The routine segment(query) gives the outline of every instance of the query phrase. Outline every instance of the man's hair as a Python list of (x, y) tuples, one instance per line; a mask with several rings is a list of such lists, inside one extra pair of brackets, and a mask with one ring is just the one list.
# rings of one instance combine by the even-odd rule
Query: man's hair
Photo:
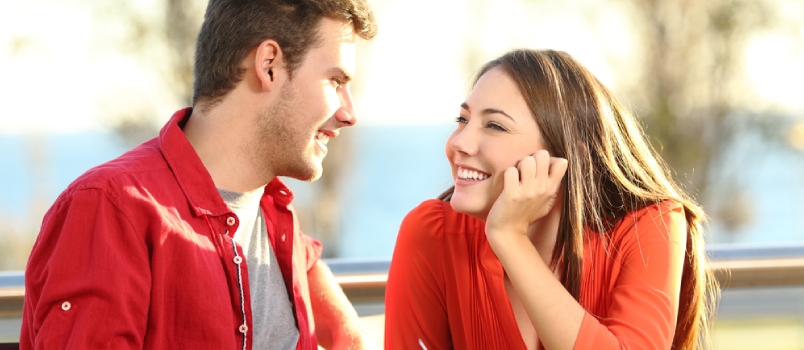
[(265, 40), (275, 40), (282, 50), (287, 69), (291, 77), (303, 61), (308, 51), (320, 42), (319, 23), (324, 16), (349, 23), (353, 26), (355, 34), (367, 40), (375, 37), (377, 28), (373, 13), (364, 0), (210, 0), (206, 11), (205, 18), (199, 33), (196, 46), (194, 73), (193, 106), (200, 102), (208, 106), (215, 105), (241, 81), (245, 70), (240, 64), (251, 50)]

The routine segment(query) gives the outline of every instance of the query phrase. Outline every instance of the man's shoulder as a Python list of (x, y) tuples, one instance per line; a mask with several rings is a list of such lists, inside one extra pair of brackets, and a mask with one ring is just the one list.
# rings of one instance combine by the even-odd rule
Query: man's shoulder
[(96, 189), (104, 191), (109, 191), (130, 185), (141, 185), (146, 184), (150, 181), (157, 181), (160, 174), (170, 170), (158, 146), (156, 139), (152, 139), (128, 151), (116, 158), (91, 168), (74, 180), (66, 189), (65, 193), (88, 189)]

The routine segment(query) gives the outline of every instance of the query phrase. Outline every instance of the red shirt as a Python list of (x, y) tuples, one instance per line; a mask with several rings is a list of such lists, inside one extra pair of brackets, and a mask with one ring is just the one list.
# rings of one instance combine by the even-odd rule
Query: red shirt
[[(448, 202), (431, 200), (423, 203), (408, 214), (401, 226), (390, 269), (386, 292), (385, 347), (390, 350), (407, 349), (420, 349), (419, 340), (430, 350), (445, 349), (526, 349), (505, 289), (503, 267), (486, 240), (484, 222), (454, 211)], [(608, 253), (598, 234), (590, 233), (585, 236), (580, 304), (586, 311), (574, 349), (670, 349), (675, 328), (686, 233), (686, 223), (682, 207), (676, 202), (668, 201), (630, 213), (611, 230)]]
[[(252, 324), (247, 267), (242, 249), (232, 240), (240, 221), (222, 200), (210, 176), (180, 128), (191, 114), (190, 108), (176, 112), (157, 137), (111, 161), (89, 170), (75, 181), (61, 194), (45, 216), (26, 269), (26, 287), (20, 343), (20, 349), (251, 349)], [(320, 257), (321, 244), (298, 231), (291, 203), (293, 195), (278, 178), (266, 186), (261, 202), (270, 238), (293, 305), (300, 337), (297, 349), (317, 349), (306, 273)]]

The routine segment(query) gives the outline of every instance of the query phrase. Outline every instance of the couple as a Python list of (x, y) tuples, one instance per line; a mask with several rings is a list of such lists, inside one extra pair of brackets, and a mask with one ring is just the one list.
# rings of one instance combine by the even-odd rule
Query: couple
[[(60, 195), (45, 217), (26, 270), (26, 289), (20, 349), (317, 349), (365, 349), (356, 313), (320, 259), (321, 244), (299, 232), (291, 203), (293, 195), (277, 177), (284, 176), (311, 181), (319, 178), (328, 140), (357, 121), (349, 88), (355, 69), (355, 40), (373, 38), (377, 26), (364, 0), (294, 1), (264, 0), (210, 0), (197, 43), (193, 107), (177, 111), (156, 137), (114, 160), (85, 172)], [(447, 155), (456, 185), (437, 200), (426, 201), (407, 216), (402, 225), (389, 276), (386, 304), (386, 347), (395, 349), (446, 348), (500, 349), (641, 348), (693, 348), (705, 332), (708, 279), (703, 264), (700, 209), (678, 189), (647, 145), (635, 121), (592, 75), (564, 52), (514, 50), (483, 67), (457, 118), (457, 129), (447, 141)]]

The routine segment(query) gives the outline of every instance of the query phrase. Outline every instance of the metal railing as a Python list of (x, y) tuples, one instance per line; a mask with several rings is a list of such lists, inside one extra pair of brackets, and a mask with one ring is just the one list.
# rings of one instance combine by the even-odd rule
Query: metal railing
[(804, 245), (776, 246), (756, 247), (723, 245), (721, 246), (713, 246), (707, 249), (711, 263), (710, 268), (723, 289), (762, 286), (766, 287), (804, 285)]
[[(795, 246), (753, 247), (716, 246), (707, 249), (711, 262), (711, 268), (722, 288), (733, 288), (759, 286), (775, 286), (804, 285), (804, 244)], [(385, 286), (390, 259), (358, 260), (332, 259), (327, 262), (347, 296), (353, 303), (380, 302), (384, 299)], [(19, 317), (21, 313), (24, 294), (24, 279), (22, 270), (10, 272), (0, 272), (0, 318)]]
[[(739, 247), (722, 245), (710, 247), (707, 251), (711, 261), (710, 268), (723, 289), (761, 286), (766, 287), (804, 285), (804, 245), (763, 247)], [(388, 268), (391, 261), (387, 260), (356, 260), (352, 261), (334, 260), (328, 262), (345, 293), (353, 303), (382, 301), (384, 297)]]
[[(742, 247), (730, 246), (710, 246), (707, 251), (711, 261), (710, 267), (723, 289), (751, 287), (804, 286), (804, 245), (763, 247)], [(383, 304), (385, 289), (390, 259), (362, 260), (353, 260), (335, 259), (326, 261), (332, 270), (337, 281), (353, 304)], [(0, 318), (21, 318), (24, 293), (24, 282), (23, 271), (0, 272)]]

